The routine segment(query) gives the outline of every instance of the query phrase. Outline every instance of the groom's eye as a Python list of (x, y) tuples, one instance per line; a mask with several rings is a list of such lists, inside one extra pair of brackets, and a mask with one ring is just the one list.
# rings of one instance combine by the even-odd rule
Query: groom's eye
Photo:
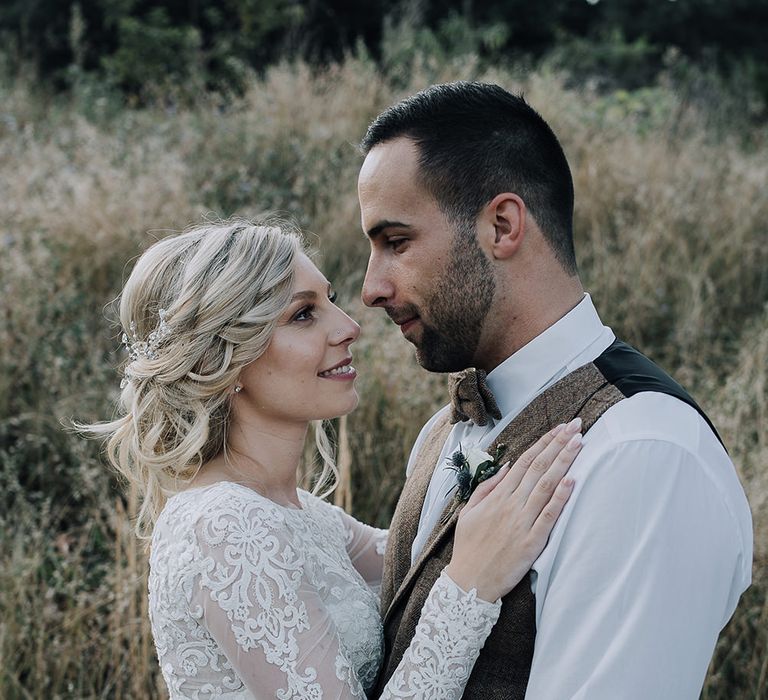
[(388, 238), (388, 244), (392, 249), (396, 251), (402, 248), (403, 246), (408, 240), (407, 238)]

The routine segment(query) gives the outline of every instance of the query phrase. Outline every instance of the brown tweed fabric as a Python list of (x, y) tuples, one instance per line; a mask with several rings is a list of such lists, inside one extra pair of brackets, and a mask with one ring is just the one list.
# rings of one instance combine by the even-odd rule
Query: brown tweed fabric
[(475, 425), (484, 426), (488, 423), (488, 416), (498, 420), (502, 417), (498, 406), (486, 380), (486, 371), (469, 368), (460, 372), (449, 375), (449, 390), (452, 410), (450, 420), (452, 424), (470, 419)]
[[(414, 470), (406, 483), (393, 518), (385, 557), (382, 596), (386, 650), (382, 671), (372, 697), (378, 697), (400, 661), (412, 638), (424, 603), (433, 584), (451, 558), (454, 527), (462, 506), (450, 502), (416, 562), (410, 567), (410, 555), (429, 481), (451, 427), (447, 416), (435, 425), (418, 455)], [(503, 600), (501, 614), (477, 660), (463, 697), (468, 700), (523, 700), (531, 667), (535, 637), (535, 599), (530, 588), (530, 579), (527, 575)], [(565, 377), (540, 395), (513, 420), (491, 446), (491, 452), (498, 442), (507, 445), (501, 460), (515, 460), (544, 433), (556, 425), (580, 415), (585, 433), (606, 410), (625, 397), (598, 371), (594, 364), (588, 364)]]

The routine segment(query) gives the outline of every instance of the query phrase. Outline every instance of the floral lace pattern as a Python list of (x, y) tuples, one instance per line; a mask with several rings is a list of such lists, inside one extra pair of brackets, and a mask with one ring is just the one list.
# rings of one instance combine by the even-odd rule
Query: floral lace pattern
[(387, 684), (383, 697), (400, 698), (460, 698), (482, 647), (500, 613), (501, 602), (491, 603), (478, 598), (474, 589), (468, 593), (457, 586), (444, 571), (431, 590), (423, 609), (414, 637), (408, 650), (409, 663), (399, 665)]
[[(339, 509), (301, 490), (301, 510), (280, 506), (243, 486), (221, 481), (213, 486), (187, 491), (170, 498), (155, 527), (150, 558), (149, 609), (159, 662), (172, 699), (251, 700), (256, 697), (297, 698), (363, 698), (374, 683), (383, 657), (383, 637), (376, 590), (380, 583), (387, 532), (366, 526)], [(383, 697), (394, 698), (459, 698), (476, 657), (497, 616), (500, 603), (490, 604), (462, 591), (444, 574), (436, 583), (425, 606), (416, 636)]]

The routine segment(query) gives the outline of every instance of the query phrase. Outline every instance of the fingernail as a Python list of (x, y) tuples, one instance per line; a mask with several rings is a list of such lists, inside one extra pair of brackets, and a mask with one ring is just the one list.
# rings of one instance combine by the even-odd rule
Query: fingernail
[(582, 425), (582, 420), (580, 417), (576, 417), (567, 424), (566, 428), (566, 432), (570, 434), (577, 433), (575, 432), (579, 431)]
[(582, 437), (581, 433), (577, 433), (570, 439), (567, 445), (567, 449), (574, 450), (582, 444)]

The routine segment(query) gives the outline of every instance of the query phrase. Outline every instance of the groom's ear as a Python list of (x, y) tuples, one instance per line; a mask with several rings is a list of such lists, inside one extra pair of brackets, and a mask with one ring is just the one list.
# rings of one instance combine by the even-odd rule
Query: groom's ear
[(526, 206), (521, 197), (513, 193), (502, 193), (494, 197), (484, 210), (485, 228), (490, 234), (492, 228), (493, 236), (490, 245), (490, 251), (494, 258), (501, 260), (512, 257), (519, 249), (525, 236), (526, 212)]

